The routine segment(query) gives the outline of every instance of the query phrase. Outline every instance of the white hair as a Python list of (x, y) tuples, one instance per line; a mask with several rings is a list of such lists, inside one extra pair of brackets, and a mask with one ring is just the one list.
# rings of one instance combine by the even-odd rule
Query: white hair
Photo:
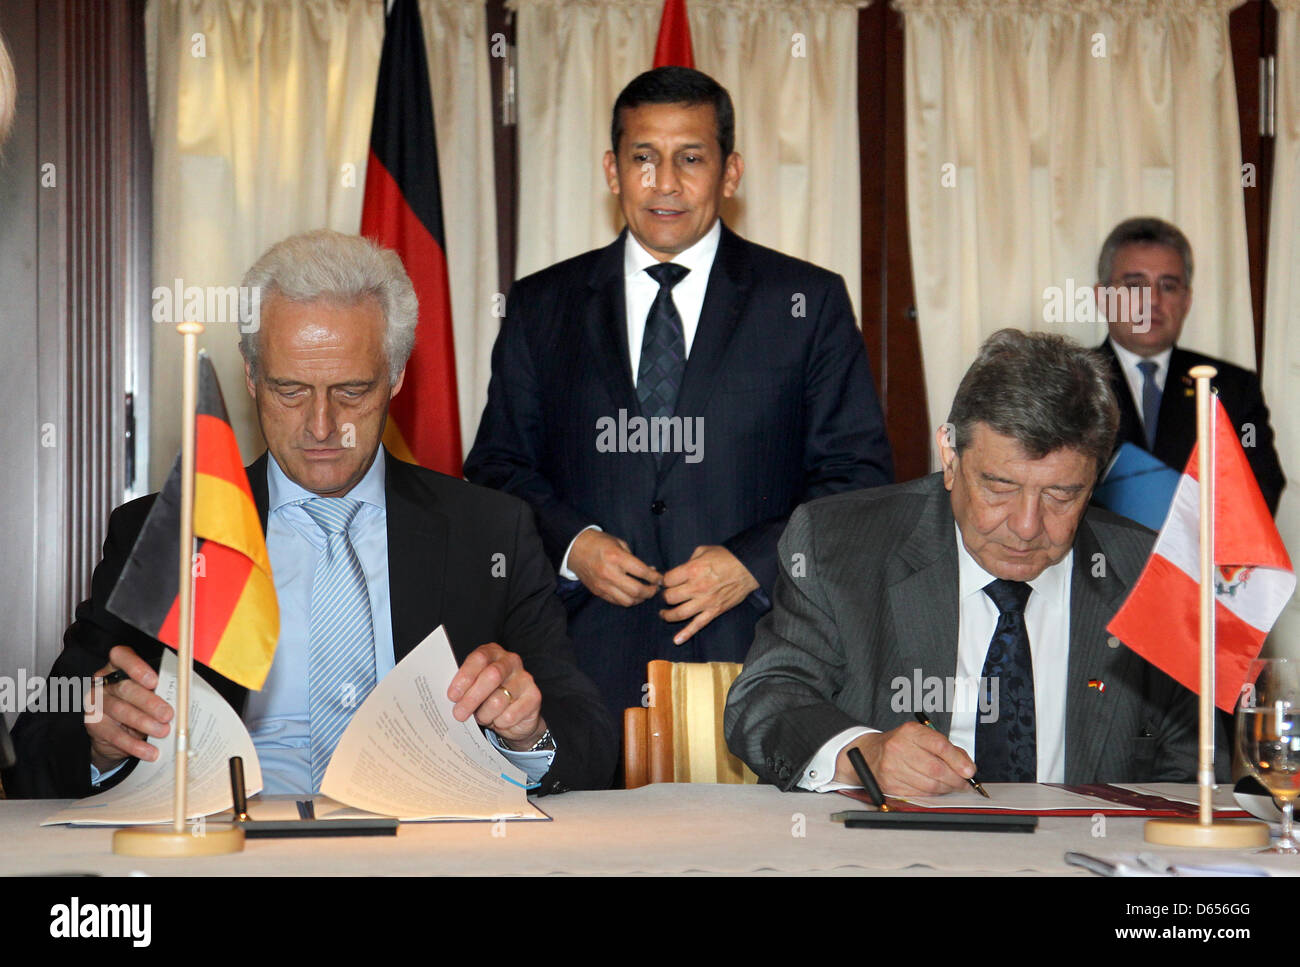
[[(246, 273), (241, 283), (245, 292), (257, 292), (257, 304), (264, 305), (277, 296), (296, 303), (325, 302), (348, 305), (373, 297), (379, 304), (385, 321), (384, 347), (389, 369), (390, 385), (396, 383), (412, 351), (418, 319), (418, 302), (415, 291), (398, 255), (363, 237), (321, 229), (292, 236), (270, 247)], [(239, 347), (255, 378), (259, 375), (259, 324), (243, 330)]]

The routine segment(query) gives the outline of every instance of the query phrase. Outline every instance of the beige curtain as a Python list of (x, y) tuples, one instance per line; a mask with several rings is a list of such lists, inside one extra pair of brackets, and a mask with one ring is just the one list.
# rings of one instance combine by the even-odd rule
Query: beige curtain
[(1189, 237), (1195, 256), (1194, 298), (1181, 344), (1254, 368), (1254, 353), (1236, 97), (1226, 15), (1243, 0), (966, 0), (893, 0), (905, 19), (909, 229), (930, 420), (940, 426), (959, 380), (983, 338), (1001, 327), (1060, 331), (1090, 345), (1100, 342), (1106, 331), (1072, 300), (1074, 293), (1095, 283), (1097, 251), (1110, 228), (1128, 215), (1153, 214), (1177, 223)]
[[(1262, 381), (1276, 435), (1276, 446), (1289, 483), (1278, 508), (1277, 524), (1295, 565), (1300, 565), (1300, 325), (1295, 306), (1300, 297), (1300, 0), (1272, 0), (1278, 9), (1276, 72), (1276, 132), (1266, 284), (1265, 339)], [(1269, 639), (1272, 651), (1300, 657), (1300, 600), (1293, 596)]]
[[(751, 240), (809, 260), (844, 275), (856, 310), (860, 292), (860, 224), (857, 101), (857, 9), (868, 4), (851, 0), (687, 0), (696, 66), (730, 90), (737, 111), (737, 148), (747, 165), (738, 194), (722, 211), (727, 224)], [(636, 75), (651, 67), (663, 0), (509, 0), (518, 17), (520, 207), (516, 276), (523, 276), (559, 260), (608, 243), (621, 228), (621, 216), (600, 172), (601, 158), (609, 146), (610, 111), (620, 89)]]
[[(154, 144), (154, 285), (231, 286), (272, 243), (296, 232), (322, 226), (353, 233), (359, 230), (375, 85), (383, 38), (384, 0), (149, 0), (146, 23)], [(484, 5), (472, 0), (420, 0), (434, 105), (455, 335), (462, 440), (472, 443), (486, 395), (490, 351), (497, 327), (491, 304), (497, 285), (491, 101)], [(179, 339), (171, 326), (157, 325), (153, 346), (152, 485), (160, 485), (179, 447)], [(263, 447), (251, 403), (243, 386), (235, 324), (211, 324), (201, 341), (214, 358), (244, 456), (249, 459)]]

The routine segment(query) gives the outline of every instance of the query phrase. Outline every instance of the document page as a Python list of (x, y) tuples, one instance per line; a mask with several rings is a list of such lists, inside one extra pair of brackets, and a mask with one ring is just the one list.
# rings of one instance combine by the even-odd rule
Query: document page
[(925, 797), (896, 797), (910, 804), (927, 808), (949, 808), (1044, 812), (1060, 810), (1103, 809), (1110, 811), (1128, 810), (1141, 811), (1141, 807), (1123, 805), (1096, 797), (1075, 793), (1048, 785), (1032, 783), (982, 783), (990, 798), (986, 799), (972, 789), (941, 796)]
[[(198, 674), (192, 676), (190, 695), (190, 748), (186, 806), (189, 820), (231, 809), (232, 803), (228, 762), (232, 756), (243, 758), (247, 793), (251, 795), (262, 789), (262, 778), (253, 741), (235, 710)], [(149, 740), (161, 752), (155, 762), (140, 761), (124, 780), (109, 790), (80, 800), (44, 821), (42, 825), (70, 824), (128, 826), (171, 822), (173, 816), (175, 740), (174, 731), (163, 738)], [(159, 670), (156, 694), (176, 708), (178, 658), (174, 651), (165, 648)]]
[(527, 801), (525, 773), (509, 763), (487, 740), (472, 715), (465, 723), (455, 721), (446, 691), (459, 666), (443, 629), (438, 627), (381, 680), (354, 715), (335, 750), (322, 783), (321, 794), (349, 807), (404, 820), (546, 818)]

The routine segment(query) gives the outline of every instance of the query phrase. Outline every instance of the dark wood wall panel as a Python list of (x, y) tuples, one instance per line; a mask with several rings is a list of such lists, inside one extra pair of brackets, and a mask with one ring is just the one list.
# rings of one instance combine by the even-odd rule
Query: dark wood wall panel
[(896, 476), (900, 482), (929, 473), (931, 428), (929, 422), (911, 268), (907, 225), (904, 102), (904, 57), (902, 17), (882, 0), (859, 12), (858, 79), (861, 168), (862, 298), (862, 330), (885, 411), (887, 431), (894, 453)]

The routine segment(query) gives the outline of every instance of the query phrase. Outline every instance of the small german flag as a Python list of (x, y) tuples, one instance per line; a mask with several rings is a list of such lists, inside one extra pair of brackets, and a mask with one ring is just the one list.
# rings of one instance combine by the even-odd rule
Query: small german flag
[[(196, 415), (194, 532), (197, 540), (194, 561), (194, 658), (230, 680), (251, 689), (261, 689), (271, 665), (279, 632), (278, 604), (262, 527), (214, 369), (205, 352), (200, 352), (198, 405)], [(178, 647), (178, 569), (181, 486), (180, 456), (155, 501), (109, 600), (108, 611), (174, 649)]]

